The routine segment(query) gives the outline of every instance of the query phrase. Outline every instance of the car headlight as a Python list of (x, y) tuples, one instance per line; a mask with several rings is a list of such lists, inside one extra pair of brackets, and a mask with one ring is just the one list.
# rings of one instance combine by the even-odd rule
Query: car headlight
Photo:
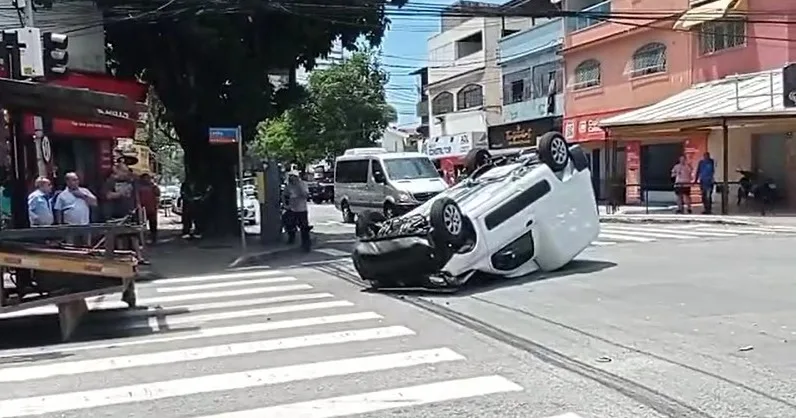
[(411, 194), (405, 192), (401, 192), (398, 196), (399, 201), (404, 202), (408, 202), (413, 200), (413, 198)]

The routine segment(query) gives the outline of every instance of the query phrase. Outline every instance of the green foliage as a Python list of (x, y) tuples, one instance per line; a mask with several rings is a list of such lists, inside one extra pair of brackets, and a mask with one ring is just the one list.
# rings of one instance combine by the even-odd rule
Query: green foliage
[(311, 73), (308, 85), (308, 96), (304, 102), (277, 117), (260, 124), (256, 141), (256, 153), (284, 159), (304, 162), (340, 155), (347, 148), (374, 146), (389, 123), (397, 119), (396, 110), (386, 103), (385, 86), (388, 80), (386, 72), (382, 69), (372, 50), (363, 50), (355, 53), (343, 62)]
[(146, 121), (143, 128), (136, 131), (136, 140), (147, 144), (153, 153), (153, 157), (158, 163), (160, 179), (161, 183), (172, 183), (184, 180), (184, 154), (176, 132), (172, 125), (165, 118), (165, 108), (151, 88), (146, 101)]

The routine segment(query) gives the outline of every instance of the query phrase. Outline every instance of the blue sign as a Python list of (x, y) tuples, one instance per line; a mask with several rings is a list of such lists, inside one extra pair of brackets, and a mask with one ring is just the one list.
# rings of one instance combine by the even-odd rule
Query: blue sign
[(238, 134), (238, 128), (209, 128), (209, 140), (210, 144), (232, 144), (237, 142)]

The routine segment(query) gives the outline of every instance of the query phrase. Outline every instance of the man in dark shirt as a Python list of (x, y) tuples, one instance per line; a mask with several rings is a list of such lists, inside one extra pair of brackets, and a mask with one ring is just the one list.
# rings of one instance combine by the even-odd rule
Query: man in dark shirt
[(106, 212), (108, 219), (120, 219), (132, 214), (137, 206), (137, 192), (135, 179), (131, 171), (121, 158), (115, 165), (112, 173), (106, 182), (103, 189), (107, 207)]
[(705, 152), (702, 159), (699, 161), (696, 172), (696, 178), (701, 190), (701, 196), (704, 208), (704, 214), (712, 214), (713, 195), (712, 197), (715, 183), (715, 163), (708, 152)]

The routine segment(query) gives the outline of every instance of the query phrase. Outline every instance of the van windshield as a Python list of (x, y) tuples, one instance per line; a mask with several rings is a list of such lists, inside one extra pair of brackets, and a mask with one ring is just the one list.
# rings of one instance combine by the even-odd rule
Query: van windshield
[(427, 158), (409, 158), (389, 159), (383, 160), (387, 174), (391, 180), (405, 180), (431, 178), (438, 178), (439, 175), (432, 162)]

